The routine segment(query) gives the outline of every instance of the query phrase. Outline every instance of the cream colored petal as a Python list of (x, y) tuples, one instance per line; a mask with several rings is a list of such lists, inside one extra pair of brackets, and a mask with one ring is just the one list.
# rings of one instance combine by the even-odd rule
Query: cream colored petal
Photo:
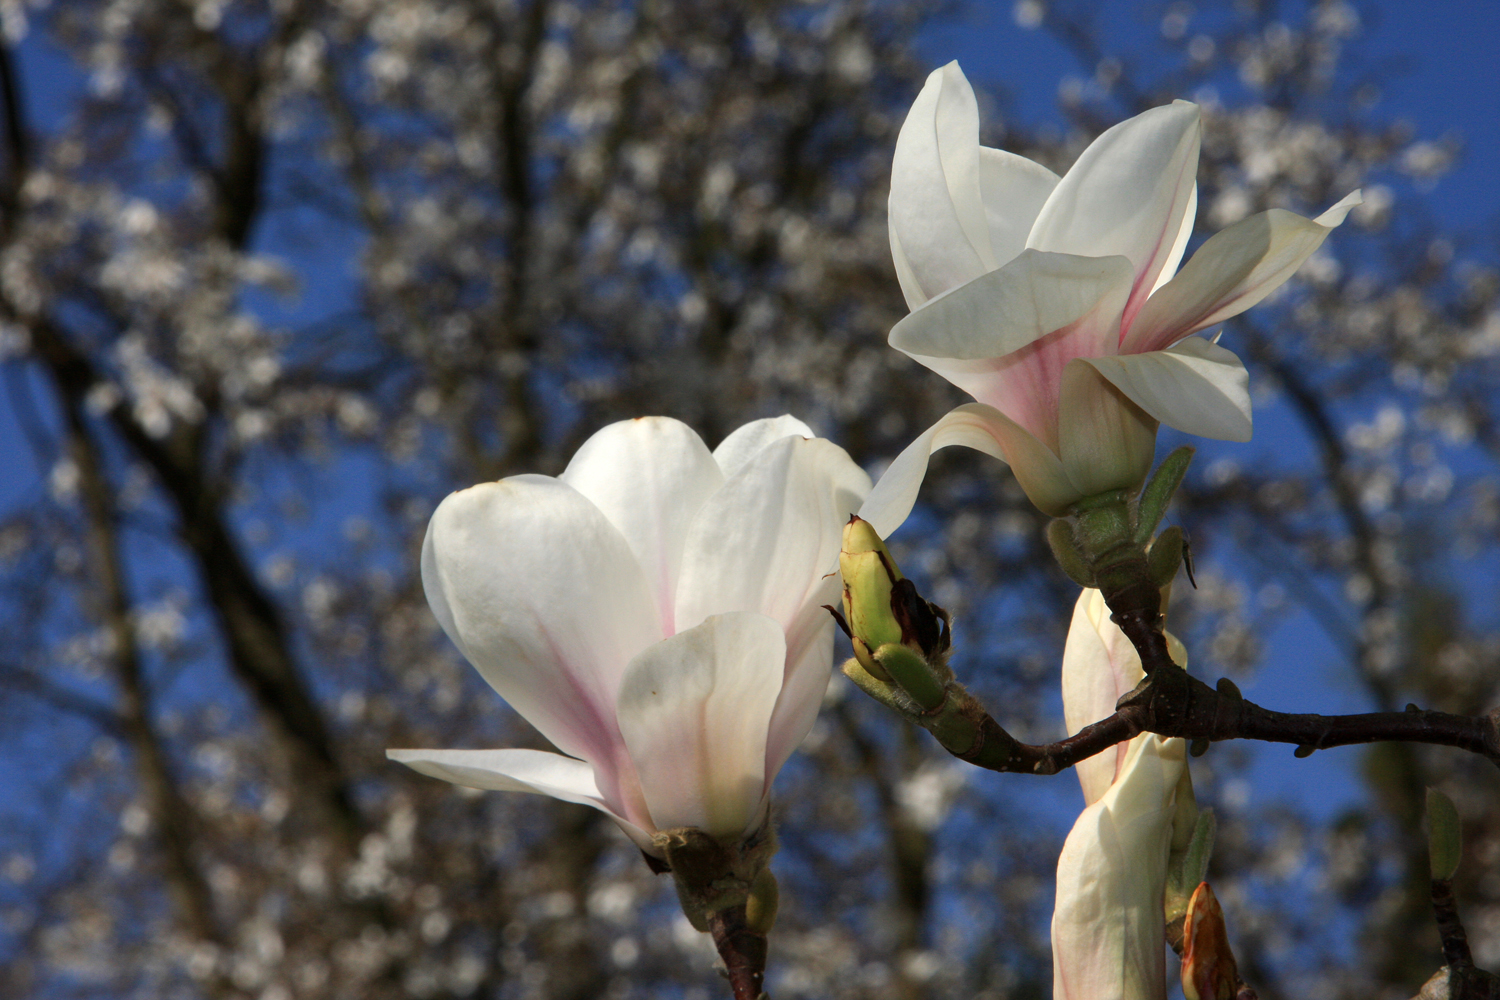
[[(1098, 589), (1083, 589), (1076, 602), (1063, 656), (1061, 679), (1065, 719), (1068, 735), (1075, 735), (1086, 726), (1113, 715), (1118, 698), (1137, 685), (1144, 675), (1134, 647), (1110, 618), (1110, 612)], [(1130, 745), (1129, 741), (1123, 741), (1115, 748), (1078, 763), (1075, 768), (1087, 804), (1098, 802), (1113, 783)]]
[(1132, 741), (1120, 777), (1098, 801), (1084, 810), (1067, 838), (1058, 862), (1056, 903), (1052, 925), (1054, 1000), (1160, 1000), (1165, 997), (1164, 898), (1167, 857), (1172, 835), (1175, 791), (1185, 764), (1185, 741), (1143, 734)]
[(1217, 233), (1204, 243), (1177, 275), (1152, 295), (1130, 324), (1122, 349), (1123, 353), (1140, 353), (1162, 349), (1193, 333), (1219, 323), (1252, 307), (1290, 278), (1362, 198), (1357, 190), (1313, 221), (1278, 208), (1254, 215)]
[(889, 466), (870, 492), (858, 513), (883, 538), (889, 537), (905, 520), (914, 506), (932, 454), (945, 447), (963, 445), (1004, 461), (1004, 454), (996, 427), (1007, 422), (1004, 416), (985, 404), (969, 403), (958, 407), (946, 414), (904, 449)]
[(1233, 353), (1200, 337), (1189, 337), (1167, 350), (1114, 357), (1084, 359), (1135, 403), (1160, 422), (1188, 433), (1220, 440), (1249, 441), (1253, 429), (1247, 370)]
[(1092, 365), (1117, 359), (1074, 359), (1063, 370), (1059, 409), (1059, 448), (1062, 465), (1074, 488), (1083, 496), (1093, 496), (1119, 489), (1136, 490), (1144, 481), (1153, 461), (1158, 422), (1100, 374)]
[(858, 513), (884, 538), (902, 524), (914, 505), (932, 453), (946, 446), (963, 445), (1006, 461), (1033, 503), (1052, 516), (1061, 516), (1081, 497), (1065, 474), (1059, 457), (1022, 427), (991, 406), (974, 402), (953, 409), (915, 440), (891, 464)]

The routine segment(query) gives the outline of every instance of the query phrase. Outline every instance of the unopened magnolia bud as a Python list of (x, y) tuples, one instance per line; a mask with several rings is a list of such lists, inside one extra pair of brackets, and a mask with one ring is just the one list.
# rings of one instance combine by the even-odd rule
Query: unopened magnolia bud
[(1207, 882), (1198, 885), (1189, 902), (1184, 927), (1184, 945), (1182, 955), (1181, 979), (1186, 1000), (1234, 1000), (1239, 982), (1237, 967), (1230, 948), (1222, 911)]
[(845, 528), (840, 558), (840, 569), (843, 582), (843, 609), (856, 657), (867, 672), (878, 679), (889, 682), (890, 677), (873, 657), (873, 651), (888, 643), (901, 643), (902, 629), (892, 612), (892, 594), (896, 582), (903, 579), (883, 541), (868, 522), (853, 515)]

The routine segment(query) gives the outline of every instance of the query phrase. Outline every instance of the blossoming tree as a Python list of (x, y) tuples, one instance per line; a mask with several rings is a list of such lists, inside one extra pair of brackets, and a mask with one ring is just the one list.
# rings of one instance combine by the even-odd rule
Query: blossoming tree
[(898, 997), (1200, 997), (1484, 995), (1500, 953), (1491, 860), (1500, 828), (1493, 729), (1495, 628), (1485, 596), (1495, 559), (1495, 267), (1473, 243), (1423, 230), (1422, 189), (1451, 160), (1451, 146), (1388, 123), (1340, 54), (1358, 44), (1359, 12), (1349, 4), (1161, 6), (1149, 58), (1117, 58), (1129, 41), (1093, 30), (1086, 0), (1016, 4), (1017, 21), (1077, 52), (1090, 79), (1061, 89), (1060, 130), (1029, 129), (1000, 97), (915, 49), (924, 4), (459, 2), (79, 2), (0, 9), (0, 337), (9, 475), (0, 497), (0, 741), (0, 993), (22, 997)]

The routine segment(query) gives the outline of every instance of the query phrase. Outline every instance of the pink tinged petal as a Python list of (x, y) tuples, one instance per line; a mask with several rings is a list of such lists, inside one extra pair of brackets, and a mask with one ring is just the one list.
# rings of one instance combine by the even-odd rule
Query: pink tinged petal
[[(1080, 730), (1113, 714), (1117, 700), (1136, 685), (1144, 675), (1138, 655), (1130, 642), (1110, 619), (1110, 613), (1099, 591), (1091, 588), (1082, 591), (1075, 605), (1062, 662), (1061, 679), (1065, 722), (1069, 736), (1076, 735)], [(1086, 803), (1091, 805), (1100, 799), (1114, 781), (1130, 745), (1130, 741), (1123, 741), (1113, 750), (1096, 755), (1075, 765)]]
[(991, 247), (996, 261), (1002, 265), (1015, 258), (1025, 249), (1027, 238), (1039, 212), (1060, 179), (1049, 169), (1022, 156), (1003, 150), (980, 147), (980, 179)]
[(1254, 306), (1282, 284), (1312, 255), (1352, 208), (1363, 201), (1357, 190), (1313, 221), (1277, 208), (1254, 215), (1217, 233), (1202, 245), (1177, 276), (1157, 290), (1141, 309), (1128, 330), (1123, 353), (1137, 353), (1160, 350), (1193, 333), (1219, 323)]
[(914, 506), (932, 454), (948, 446), (961, 445), (1005, 461), (1005, 454), (1000, 442), (1000, 426), (1009, 423), (1004, 416), (986, 404), (970, 403), (958, 407), (942, 417), (902, 451), (876, 483), (857, 513), (883, 538), (887, 538), (904, 522)]
[(766, 747), (769, 722), (781, 685), (786, 649), (781, 624), (758, 614), (733, 613), (711, 617), (701, 624), (648, 648), (632, 660), (620, 689), (618, 713), (625, 741), (640, 776), (646, 801), (657, 830), (691, 825), (718, 836), (738, 836), (758, 821), (766, 784)]
[(1164, 351), (1085, 360), (1140, 408), (1161, 422), (1190, 434), (1221, 440), (1248, 441), (1253, 431), (1247, 372), (1235, 354), (1202, 338), (1191, 337)]
[(587, 763), (557, 754), (521, 749), (479, 750), (387, 749), (387, 758), (406, 765), (423, 774), (466, 787), (496, 791), (513, 791), (543, 794), (562, 801), (587, 805), (606, 813), (644, 850), (651, 850), (651, 831), (627, 819), (623, 807), (605, 801), (596, 785), (594, 771)]
[(1198, 202), (1198, 190), (1195, 182), (1182, 222), (1178, 235), (1151, 289), (1151, 294), (1171, 280), (1177, 271), (1195, 227)]
[(1075, 359), (1064, 368), (1059, 407), (1059, 443), (1061, 463), (1072, 484), (1082, 496), (1093, 496), (1114, 490), (1134, 490), (1142, 484), (1152, 465), (1158, 422), (1090, 366), (1119, 359)]
[[(913, 353), (912, 358), (934, 370), (982, 402), (989, 403), (1054, 452), (1058, 450), (1058, 424), (1062, 375), (1068, 363), (1076, 358), (1114, 353), (1121, 312), (1129, 292), (1129, 267), (1123, 258), (1064, 258), (1100, 266), (1095, 283), (1079, 298), (1094, 301), (1077, 319), (1002, 357), (977, 360), (951, 360)], [(1034, 303), (1057, 298), (1062, 282), (1040, 280), (1031, 283)], [(1024, 255), (1007, 268), (1025, 267), (1025, 261), (1059, 255)]]
[(436, 614), (463, 653), (498, 693), (561, 750), (595, 765), (601, 790), (612, 801), (618, 801), (616, 785), (626, 770), (614, 709), (619, 681), (631, 656), (660, 638), (661, 631), (644, 575), (624, 538), (594, 505), (567, 484), (543, 476), (520, 476), (450, 494), (434, 513), (423, 548), (423, 584)]
[(1120, 777), (1100, 799), (1084, 810), (1067, 838), (1058, 862), (1056, 906), (1052, 926), (1055, 1000), (1161, 1000), (1165, 999), (1164, 897), (1167, 855), (1171, 840), (1175, 790), (1185, 765), (1185, 741), (1143, 734), (1132, 741)]
[(955, 62), (932, 72), (908, 114), (899, 135), (893, 159), (889, 211), (891, 227), (925, 299), (970, 280), (998, 265), (990, 249), (980, 181), (977, 104), (968, 83)]
[(1134, 286), (1125, 310), (1126, 325), (1145, 300), (1174, 253), (1194, 191), (1201, 134), (1200, 112), (1196, 105), (1182, 101), (1152, 109), (1107, 130), (1087, 148), (1057, 186), (1042, 209), (1027, 240), (1027, 247), (1048, 251), (1095, 256), (1122, 255), (1132, 261)]
[(1088, 495), (1077, 488), (1064, 465), (1055, 452), (1019, 425), (1010, 422), (996, 425), (997, 434), (1006, 458), (1018, 483), (1034, 505), (1043, 512), (1055, 517), (1067, 516), (1074, 504)]
[(583, 444), (559, 478), (592, 502), (625, 538), (647, 578), (654, 597), (663, 632), (671, 634), (676, 585), (688, 525), (702, 504), (724, 481), (720, 467), (696, 433), (682, 422), (667, 417), (646, 417), (616, 422), (595, 433)]
[(1102, 303), (1113, 299), (1121, 288), (1128, 290), (1130, 263), (1122, 257), (1088, 257), (1027, 250), (1011, 262), (927, 303), (897, 323), (889, 336), (890, 345), (910, 355), (962, 360), (998, 359), (1017, 352), (1097, 311)]
[(765, 447), (782, 438), (790, 436), (813, 438), (817, 436), (804, 422), (788, 414), (773, 418), (765, 418), (745, 424), (728, 435), (713, 452), (713, 458), (718, 464), (725, 478), (732, 476)]
[(869, 478), (839, 447), (825, 440), (785, 437), (763, 448), (710, 498), (690, 527), (678, 592), (676, 620), (680, 629), (694, 625), (710, 615), (733, 611), (751, 611), (768, 615), (789, 629), (827, 574), (836, 570), (843, 525), (859, 507), (870, 488)]

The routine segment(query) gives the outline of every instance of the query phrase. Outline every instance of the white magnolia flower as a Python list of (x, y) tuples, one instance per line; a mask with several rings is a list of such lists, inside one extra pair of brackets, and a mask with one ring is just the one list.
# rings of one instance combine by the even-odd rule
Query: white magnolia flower
[[(1197, 812), (1187, 768), (1185, 740), (1144, 733), (1076, 766), (1086, 805), (1069, 835), (1059, 858), (1052, 935), (1055, 1000), (1162, 1000), (1166, 996), (1164, 901), (1169, 851), (1190, 829)], [(1134, 648), (1113, 621), (1099, 591), (1085, 588), (1076, 604), (1064, 654), (1062, 683), (1066, 723), (1070, 735), (1112, 713), (1117, 700), (1145, 676)], [(1186, 660), (1180, 645), (1170, 639), (1175, 659)]]
[(1243, 441), (1252, 433), (1246, 370), (1234, 354), (1195, 334), (1253, 306), (1289, 278), (1361, 199), (1356, 191), (1313, 221), (1276, 209), (1245, 219), (1210, 238), (1178, 273), (1196, 213), (1196, 172), (1201, 134), (1199, 108), (1184, 101), (1152, 109), (1108, 130), (1090, 145), (1064, 177), (1013, 153), (979, 146), (978, 104), (956, 61), (932, 72), (903, 125), (895, 151), (889, 207), (890, 240), (897, 273), (912, 312), (891, 331), (890, 343), (984, 403), (961, 407), (912, 445), (921, 469), (930, 450), (959, 442), (1007, 460), (1034, 503), (1048, 514), (1061, 515), (1080, 498), (1140, 484), (1151, 463), (1158, 422), (1204, 437)]
[(424, 773), (470, 787), (535, 792), (592, 806), (610, 815), (640, 847), (654, 853), (652, 833), (689, 825), (725, 839), (753, 834), (764, 821), (770, 782), (813, 724), (832, 664), (832, 621), (820, 605), (834, 601), (842, 526), (871, 488), (869, 479), (843, 451), (789, 416), (751, 423), (734, 432), (712, 454), (690, 428), (670, 418), (645, 418), (613, 424), (588, 439), (559, 478), (526, 474), (456, 492), (441, 502), (430, 523), (422, 554), (423, 583), (434, 613), (451, 639), (496, 691), (566, 755), (528, 750), (392, 750), (388, 755)]
[(1101, 798), (1084, 809), (1067, 838), (1058, 862), (1056, 901), (1052, 925), (1054, 1000), (1166, 1000), (1164, 896), (1177, 790), (1186, 765), (1184, 741), (1143, 734), (1130, 742), (1118, 777)]

